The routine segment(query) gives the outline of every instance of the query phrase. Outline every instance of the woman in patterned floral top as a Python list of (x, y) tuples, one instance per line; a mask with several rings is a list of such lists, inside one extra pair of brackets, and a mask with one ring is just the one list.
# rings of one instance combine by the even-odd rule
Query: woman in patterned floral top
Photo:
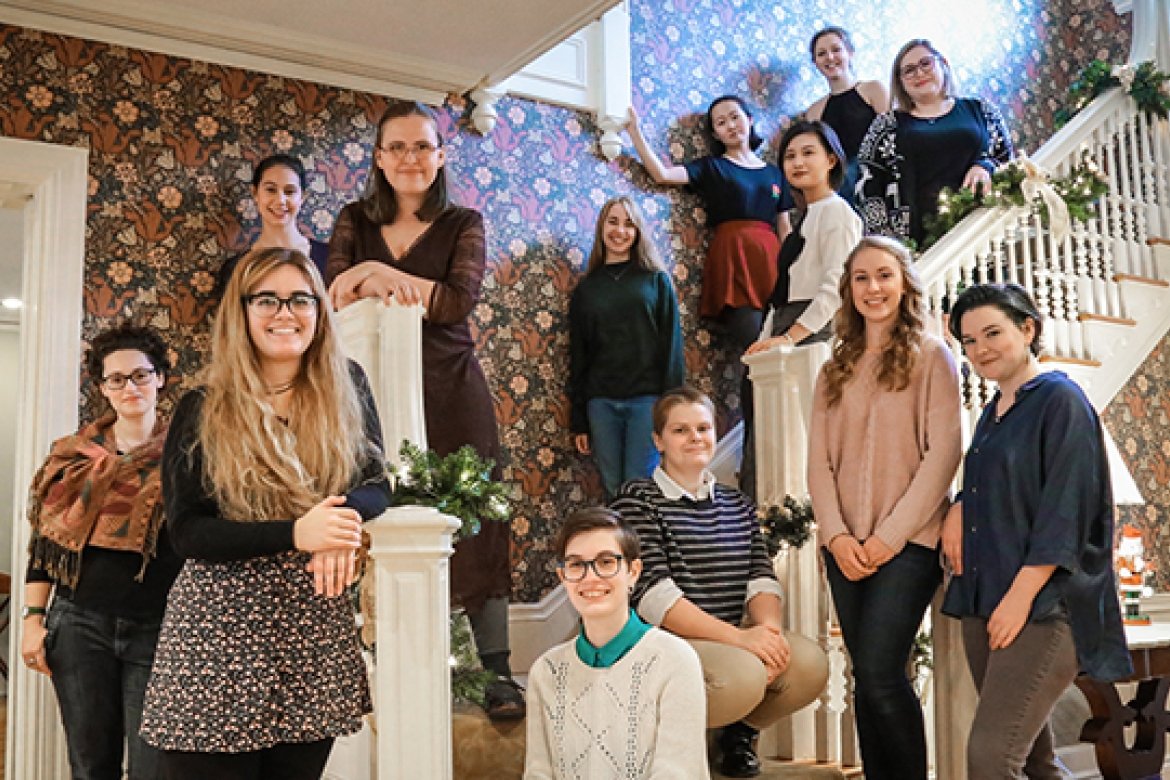
[(358, 731), (371, 703), (347, 590), (353, 579), (362, 521), (379, 515), (389, 504), (377, 415), (363, 372), (344, 357), (321, 277), (309, 259), (295, 250), (272, 248), (246, 255), (234, 271), (213, 325), (213, 350), (205, 385), (185, 395), (176, 411), (163, 455), (162, 478), (167, 527), (176, 551), (187, 560), (171, 591), (145, 705), (142, 736), (164, 752), (164, 769), (168, 778), (320, 778), (335, 737)]
[(863, 215), (866, 234), (875, 233), (922, 243), (929, 219), (937, 213), (939, 193), (945, 188), (975, 190), (989, 187), (992, 172), (1014, 155), (1009, 133), (999, 110), (977, 98), (958, 98), (949, 62), (928, 40), (914, 39), (905, 44), (895, 58), (890, 81), (894, 110), (876, 117), (862, 142), (859, 154), (861, 173), (855, 200)]

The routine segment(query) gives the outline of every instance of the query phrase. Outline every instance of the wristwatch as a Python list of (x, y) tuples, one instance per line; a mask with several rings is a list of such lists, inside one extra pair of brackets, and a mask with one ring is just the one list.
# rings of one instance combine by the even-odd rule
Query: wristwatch
[(39, 606), (31, 606), (27, 605), (23, 607), (21, 614), (21, 620), (25, 619), (33, 615), (45, 615), (47, 611), (45, 607)]

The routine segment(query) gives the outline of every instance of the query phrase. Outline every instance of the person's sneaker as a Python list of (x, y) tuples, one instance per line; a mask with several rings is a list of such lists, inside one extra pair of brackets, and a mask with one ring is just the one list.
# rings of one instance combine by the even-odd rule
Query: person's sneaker
[(719, 770), (722, 775), (733, 778), (744, 778), (758, 776), (762, 770), (754, 748), (754, 741), (758, 731), (742, 722), (738, 722), (725, 727), (719, 739), (722, 756)]
[(524, 719), (526, 712), (526, 704), (521, 686), (509, 677), (498, 677), (486, 686), (484, 708), (490, 720), (497, 721), (512, 721)]

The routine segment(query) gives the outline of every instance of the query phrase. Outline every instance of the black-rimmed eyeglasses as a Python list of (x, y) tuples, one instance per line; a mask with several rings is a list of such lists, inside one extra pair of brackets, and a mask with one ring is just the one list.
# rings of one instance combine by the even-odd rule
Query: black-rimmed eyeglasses
[(157, 372), (156, 368), (139, 368), (127, 375), (120, 373), (113, 373), (102, 378), (100, 383), (112, 391), (120, 391), (125, 387), (128, 381), (139, 387), (146, 386)]
[(319, 304), (319, 298), (314, 294), (306, 292), (294, 292), (285, 299), (271, 292), (261, 292), (253, 294), (242, 296), (242, 301), (252, 312), (261, 317), (270, 318), (277, 316), (282, 308), (287, 307), (291, 314), (298, 316), (307, 316), (316, 312)]
[(426, 141), (422, 141), (409, 144), (402, 142), (395, 141), (384, 144), (380, 148), (394, 159), (399, 160), (405, 159), (408, 155), (412, 155), (417, 159), (421, 159), (427, 157), (436, 152), (438, 147), (431, 143)]
[(571, 559), (558, 563), (558, 567), (561, 571), (564, 579), (570, 582), (577, 582), (584, 579), (589, 569), (592, 568), (595, 574), (602, 579), (608, 579), (617, 576), (624, 556), (617, 554), (602, 554), (591, 560)]
[(918, 62), (906, 64), (900, 68), (899, 73), (903, 79), (909, 79), (914, 77), (919, 73), (925, 74), (930, 72), (938, 58), (937, 55), (930, 55), (919, 60)]

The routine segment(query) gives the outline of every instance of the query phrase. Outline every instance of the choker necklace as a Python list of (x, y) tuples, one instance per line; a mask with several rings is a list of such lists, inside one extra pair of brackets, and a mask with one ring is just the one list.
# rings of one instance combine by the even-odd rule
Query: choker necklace
[(269, 395), (274, 396), (283, 394), (291, 390), (296, 382), (296, 378), (286, 383), (274, 387), (266, 388)]
[(602, 267), (605, 268), (607, 275), (616, 282), (620, 280), (626, 273), (629, 270), (630, 266), (627, 261), (620, 270), (616, 273), (606, 265)]

